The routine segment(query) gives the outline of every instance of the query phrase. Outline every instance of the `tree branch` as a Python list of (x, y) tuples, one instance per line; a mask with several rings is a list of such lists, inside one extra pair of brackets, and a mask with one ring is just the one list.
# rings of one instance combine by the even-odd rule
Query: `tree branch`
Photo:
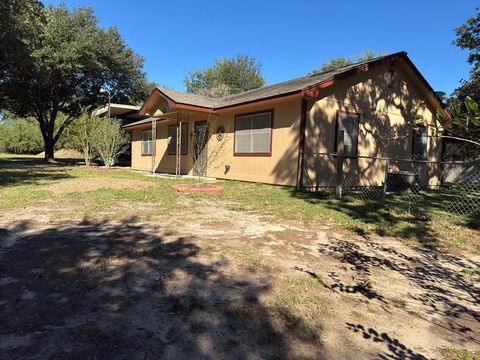
[(471, 143), (476, 145), (479, 146), (480, 146), (480, 143), (478, 142), (473, 141), (468, 139), (458, 137), (450, 136), (441, 136), (441, 138), (444, 138), (458, 140), (465, 142)]
[(74, 118), (71, 114), (61, 125), (58, 130), (53, 140), (54, 144), (56, 144), (56, 143), (65, 129), (68, 125), (75, 120), (75, 116)]

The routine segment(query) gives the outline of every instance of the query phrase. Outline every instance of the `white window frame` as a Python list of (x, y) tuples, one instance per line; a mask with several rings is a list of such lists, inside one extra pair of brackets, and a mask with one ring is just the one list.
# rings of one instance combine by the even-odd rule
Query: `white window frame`
[[(358, 154), (359, 123), (360, 119), (360, 114), (356, 113), (341, 111), (337, 111), (337, 118), (335, 136), (335, 152), (338, 152), (338, 146), (339, 138), (341, 131), (344, 131), (344, 150), (343, 155), (347, 157), (356, 157)], [(345, 121), (348, 119), (354, 119), (356, 120), (353, 127), (350, 128), (354, 130), (354, 134), (350, 134), (346, 131), (349, 129), (345, 126)], [(350, 151), (346, 151), (348, 146), (350, 146)]]
[[(153, 134), (151, 129), (147, 130), (142, 130), (141, 133), (141, 155), (152, 155), (153, 153)], [(143, 135), (148, 133), (150, 133), (149, 140), (145, 138), (149, 137), (147, 136)], [(145, 144), (146, 146), (147, 151), (143, 151), (145, 150)]]

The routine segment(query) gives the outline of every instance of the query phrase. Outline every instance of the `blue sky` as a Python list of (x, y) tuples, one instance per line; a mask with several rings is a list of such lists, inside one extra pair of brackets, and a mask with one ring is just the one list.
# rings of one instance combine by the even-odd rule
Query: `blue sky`
[(253, 1), (249, 0), (231, 1), (215, 1), (100, 0), (43, 0), (44, 4), (64, 3), (69, 7), (92, 6), (102, 26), (116, 26), (129, 46), (145, 58), (145, 68), (149, 79), (178, 90), (184, 90), (182, 79), (188, 71), (210, 65), (216, 57), (232, 57), (239, 53), (255, 56), (263, 64), (263, 73), (269, 84), (301, 76), (333, 57), (342, 56), (354, 57), (365, 49), (383, 50), (390, 53), (405, 50), (435, 90), (440, 90), (450, 93), (457, 87), (461, 78), (468, 78), (469, 65), (466, 61), (467, 53), (451, 44), (455, 38), (454, 29), (475, 13), (475, 8), (480, 5), (478, 0), (447, 1), (443, 0), (363, 1), (301, 0)]

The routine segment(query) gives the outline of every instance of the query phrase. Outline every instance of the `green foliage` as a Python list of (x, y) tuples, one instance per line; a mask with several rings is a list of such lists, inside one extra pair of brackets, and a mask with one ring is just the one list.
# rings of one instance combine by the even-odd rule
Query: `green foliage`
[(236, 58), (215, 59), (213, 66), (190, 72), (185, 76), (184, 83), (187, 89), (187, 92), (212, 97), (220, 97), (243, 92), (257, 88), (265, 85), (265, 81), (261, 73), (261, 65), (255, 58), (245, 55), (237, 55)]
[(353, 60), (350, 59), (342, 56), (341, 57), (337, 57), (332, 59), (327, 63), (323, 64), (319, 69), (315, 69), (311, 72), (312, 74), (317, 73), (322, 73), (331, 71), (336, 69), (339, 68), (353, 64)]
[(92, 129), (88, 135), (89, 140), (92, 147), (102, 159), (106, 167), (113, 165), (115, 158), (123, 152), (124, 152), (130, 140), (128, 133), (122, 129), (121, 122), (115, 119), (110, 119), (104, 118), (94, 117), (88, 120)]
[(356, 60), (342, 56), (334, 58), (320, 66), (319, 68), (316, 68), (309, 73), (310, 74), (323, 73), (331, 71), (346, 66), (351, 65), (356, 62), (361, 62), (371, 60), (377, 57), (384, 56), (388, 54), (383, 51), (378, 52), (374, 50), (367, 49), (358, 55)]
[[(41, 132), (36, 119), (30, 117), (26, 118), (18, 117), (8, 112), (4, 114), (3, 118), (0, 122), (0, 152), (16, 154), (36, 154), (41, 153), (44, 149), (44, 144)], [(55, 150), (64, 149), (69, 149), (82, 151), (81, 140), (82, 122), (77, 120), (68, 127), (63, 135), (55, 145)], [(58, 119), (64, 119), (65, 115), (59, 114)]]
[(477, 9), (475, 16), (470, 18), (462, 25), (455, 30), (457, 38), (453, 43), (462, 49), (470, 51), (467, 60), (472, 66), (470, 73), (470, 79), (461, 81), (461, 85), (455, 92), (457, 97), (463, 99), (469, 96), (478, 103), (480, 100), (480, 9)]
[(448, 107), (451, 114), (451, 122), (443, 109), (437, 109), (437, 118), (442, 125), (446, 130), (446, 135), (443, 137), (452, 137), (461, 142), (461, 144), (457, 152), (460, 159), (477, 159), (480, 155), (480, 115), (478, 103), (469, 96), (467, 96), (463, 102), (457, 98), (458, 99), (451, 99), (448, 103)]
[(0, 122), (0, 152), (4, 152), (18, 154), (37, 154), (43, 150), (43, 140), (38, 125), (34, 119), (30, 118), (17, 118), (8, 113), (4, 115), (2, 122)]
[[(480, 116), (478, 104), (468, 95), (463, 103), (458, 99), (453, 99), (448, 102), (448, 107), (452, 116), (451, 124), (453, 125), (452, 131), (459, 130), (466, 130), (470, 132), (470, 135), (480, 135)], [(437, 117), (443, 125), (448, 127), (448, 119), (446, 113), (441, 109), (437, 109)]]
[[(112, 101), (134, 103), (144, 100), (148, 93), (148, 88), (142, 68), (144, 60), (127, 47), (116, 28), (100, 28), (91, 8), (80, 7), (70, 11), (64, 5), (35, 8), (39, 11), (28, 11), (17, 17), (12, 9), (23, 8), (19, 5), (23, 0), (4, 0), (0, 9), (8, 15), (7, 19), (1, 18), (2, 28), (13, 27), (10, 36), (14, 43), (20, 44), (19, 48), (11, 49), (9, 55), (0, 57), (0, 95), (2, 110), (7, 110), (21, 117), (34, 117), (39, 123), (45, 145), (46, 158), (53, 158), (53, 149), (65, 129), (82, 113), (105, 102), (105, 97), (99, 93), (101, 88), (111, 89)], [(57, 125), (59, 113), (63, 113), (66, 117)], [(30, 7), (34, 7), (35, 2), (27, 1)], [(13, 20), (8, 25), (3, 22)]]

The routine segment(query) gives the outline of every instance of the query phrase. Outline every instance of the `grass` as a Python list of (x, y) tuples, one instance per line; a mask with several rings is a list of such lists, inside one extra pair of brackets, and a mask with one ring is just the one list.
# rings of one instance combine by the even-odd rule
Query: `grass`
[[(375, 234), (383, 236), (392, 236), (412, 243), (439, 250), (480, 252), (480, 237), (477, 224), (471, 219), (463, 217), (455, 217), (443, 210), (442, 202), (445, 197), (439, 192), (427, 193), (423, 211), (429, 216), (417, 216), (410, 214), (398, 205), (398, 198), (390, 197), (384, 205), (376, 201), (361, 200), (349, 198), (339, 199), (320, 193), (297, 192), (291, 188), (254, 183), (223, 181), (225, 189), (221, 195), (207, 195), (193, 196), (189, 206), (190, 211), (204, 211), (200, 207), (204, 198), (220, 199), (226, 203), (228, 209), (236, 211), (250, 211), (284, 220), (301, 221), (306, 226), (329, 226), (337, 231), (365, 235)], [(137, 216), (145, 220), (155, 217), (172, 214), (183, 206), (178, 202), (179, 196), (168, 187), (179, 180), (148, 176), (144, 174), (127, 170), (104, 170), (93, 167), (76, 166), (71, 162), (66, 162), (67, 166), (37, 167), (31, 165), (41, 165), (41, 160), (25, 156), (0, 155), (0, 211), (7, 211), (44, 202), (48, 203), (72, 205), (70, 210), (74, 215), (92, 218), (100, 216), (114, 218), (119, 215)], [(78, 179), (88, 182), (92, 178), (145, 180), (154, 184), (152, 188), (133, 188), (121, 189), (101, 188), (91, 191), (79, 191), (61, 195), (56, 195), (49, 191), (51, 185), (65, 180)], [(180, 182), (190, 182), (195, 180), (182, 180)]]
[[(322, 306), (325, 302), (319, 292), (319, 285), (317, 281), (309, 277), (299, 277), (295, 276), (282, 278), (278, 280), (271, 286), (272, 292), (266, 301), (267, 307), (272, 314), (273, 318), (281, 319), (283, 323), (276, 325), (289, 328), (301, 325), (300, 331), (307, 333), (319, 339), (323, 330), (323, 325), (321, 320), (322, 314), (325, 310)], [(298, 317), (282, 317), (283, 314), (297, 314)]]
[(318, 224), (327, 225), (341, 231), (363, 235), (377, 234), (375, 235), (397, 237), (413, 244), (418, 244), (432, 249), (454, 251), (460, 250), (480, 253), (480, 234), (477, 227), (472, 224), (466, 217), (452, 215), (443, 211), (439, 203), (440, 193), (433, 193), (425, 204), (430, 204), (430, 208), (422, 210), (428, 213), (429, 217), (415, 215), (398, 206), (399, 198), (391, 197), (384, 205), (377, 201), (361, 200), (349, 198), (336, 199), (327, 194), (317, 193), (297, 192), (291, 188), (226, 181), (226, 189), (223, 198), (231, 202), (230, 209), (240, 211), (254, 211), (288, 220), (300, 220), (307, 226)]
[(448, 349), (444, 349), (443, 354), (445, 360), (480, 360), (480, 355), (469, 351), (455, 348), (446, 348)]

